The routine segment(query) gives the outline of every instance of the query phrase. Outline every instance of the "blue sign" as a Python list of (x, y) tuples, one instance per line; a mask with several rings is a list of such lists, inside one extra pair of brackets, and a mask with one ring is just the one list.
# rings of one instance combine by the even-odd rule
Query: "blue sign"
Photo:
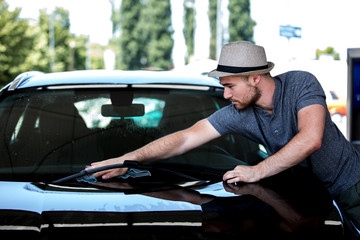
[(289, 25), (280, 25), (280, 36), (282, 36), (288, 38), (301, 38), (301, 27), (296, 27)]

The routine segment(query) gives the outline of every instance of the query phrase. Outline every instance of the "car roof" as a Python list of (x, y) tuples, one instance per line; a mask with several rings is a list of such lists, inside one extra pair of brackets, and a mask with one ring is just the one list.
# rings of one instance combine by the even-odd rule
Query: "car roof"
[(134, 71), (112, 70), (113, 71), (105, 70), (83, 70), (81, 71), (60, 72), (54, 73), (28, 72), (19, 75), (13, 82), (8, 85), (10, 90), (48, 86), (71, 85), (107, 85), (130, 84), (166, 84), (189, 85), (205, 86), (222, 88), (222, 86), (217, 79), (199, 75), (190, 75), (173, 71)]

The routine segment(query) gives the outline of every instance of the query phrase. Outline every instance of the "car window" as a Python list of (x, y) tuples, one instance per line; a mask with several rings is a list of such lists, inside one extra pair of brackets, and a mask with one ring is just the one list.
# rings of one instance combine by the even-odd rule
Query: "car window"
[[(53, 179), (80, 171), (87, 165), (93, 162), (115, 157), (136, 149), (156, 139), (173, 132), (189, 127), (229, 103), (222, 98), (222, 92), (214, 92), (194, 90), (168, 89), (140, 89), (90, 89), (38, 90), (18, 92), (3, 98), (0, 104), (0, 115), (1, 133), (0, 153), (2, 157), (0, 161), (0, 180), (11, 180), (44, 181), (48, 179)], [(239, 136), (231, 135), (226, 135), (186, 154), (170, 159), (168, 163), (198, 167), (203, 167), (215, 169), (230, 169), (239, 164), (254, 164), (262, 159), (266, 150), (257, 144)]]

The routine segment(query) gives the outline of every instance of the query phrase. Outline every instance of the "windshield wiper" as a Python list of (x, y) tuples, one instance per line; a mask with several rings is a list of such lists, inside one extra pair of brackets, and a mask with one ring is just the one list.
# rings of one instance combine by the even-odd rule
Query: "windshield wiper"
[(71, 175), (65, 177), (51, 182), (53, 184), (57, 184), (65, 182), (74, 179), (89, 175), (106, 170), (118, 168), (132, 168), (142, 170), (151, 170), (156, 169), (156, 170), (165, 172), (180, 177), (182, 177), (188, 180), (193, 181), (202, 181), (199, 179), (180, 172), (172, 170), (168, 168), (163, 168), (156, 166), (147, 165), (143, 165), (140, 163), (136, 161), (127, 160), (122, 164), (117, 164), (109, 165), (88, 170), (82, 170), (81, 172)]

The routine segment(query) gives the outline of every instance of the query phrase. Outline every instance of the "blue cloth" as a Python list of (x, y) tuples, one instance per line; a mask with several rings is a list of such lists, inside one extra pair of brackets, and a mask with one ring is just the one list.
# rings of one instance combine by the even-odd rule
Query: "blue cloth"
[[(150, 172), (146, 170), (142, 170), (131, 168), (129, 168), (127, 172), (123, 175), (116, 177), (119, 178), (125, 179), (132, 178), (138, 178), (140, 177), (151, 176), (151, 174)], [(77, 178), (75, 179), (79, 182), (96, 183), (100, 183), (94, 176), (90, 176), (86, 175), (85, 176)]]

